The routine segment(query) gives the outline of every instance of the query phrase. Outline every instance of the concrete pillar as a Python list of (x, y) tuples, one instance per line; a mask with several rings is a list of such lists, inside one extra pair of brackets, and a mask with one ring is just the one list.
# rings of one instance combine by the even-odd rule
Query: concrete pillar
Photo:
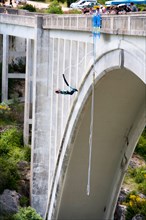
[(7, 100), (8, 98), (8, 57), (9, 41), (9, 36), (4, 34), (3, 37), (3, 50), (2, 65), (2, 101)]
[(25, 100), (24, 117), (24, 142), (25, 144), (29, 144), (29, 132), (30, 116), (30, 111), (31, 97), (31, 93), (30, 95), (31, 89), (32, 72), (33, 70), (33, 58), (32, 53), (33, 55), (33, 49), (34, 49), (32, 44), (32, 40), (31, 39), (27, 39), (26, 57), (26, 66), (25, 83)]
[(49, 73), (48, 69), (49, 55), (49, 30), (42, 29), (43, 17), (39, 16), (36, 16), (35, 38), (34, 41), (34, 57), (33, 80), (33, 98), (32, 133), (32, 157), (31, 166), (32, 170), (31, 181), (31, 206), (34, 207), (41, 216), (44, 217), (46, 211), (48, 199), (49, 192), (48, 188), (49, 174), (48, 169), (49, 171), (49, 141), (50, 137), (49, 128), (49, 122), (50, 118), (49, 111), (50, 105), (48, 95), (48, 79)]

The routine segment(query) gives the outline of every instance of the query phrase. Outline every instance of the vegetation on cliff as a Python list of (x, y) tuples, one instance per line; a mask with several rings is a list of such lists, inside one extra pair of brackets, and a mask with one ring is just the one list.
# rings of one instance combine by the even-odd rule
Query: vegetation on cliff
[(130, 163), (124, 180), (123, 187), (128, 189), (130, 191), (129, 192), (126, 197), (125, 201), (122, 202), (122, 204), (126, 206), (126, 220), (130, 220), (135, 216), (138, 214), (141, 216), (141, 219), (146, 219), (146, 126), (140, 138), (134, 153), (134, 157), (136, 158), (137, 164), (133, 164), (131, 159), (131, 163)]
[[(7, 220), (43, 220), (40, 216), (34, 209), (30, 207), (25, 207), (29, 205), (29, 192), (26, 198), (26, 192), (23, 191), (23, 187), (21, 185), (24, 181), (20, 180), (24, 174), (22, 175), (23, 170), (21, 166), (26, 162), (26, 164), (30, 162), (31, 150), (29, 146), (24, 146), (23, 139), (23, 111), (22, 104), (13, 99), (8, 103), (1, 103), (0, 106), (0, 172), (1, 176), (0, 181), (0, 194), (2, 194), (5, 189), (16, 190), (20, 195), (21, 193), (20, 200), (20, 208), (17, 214), (14, 215), (12, 214), (3, 213), (3, 215), (0, 214), (0, 219)], [(26, 188), (26, 183), (24, 187)]]
[(13, 216), (12, 220), (42, 220), (41, 216), (40, 215), (36, 213), (35, 209), (33, 209), (33, 208), (29, 206), (30, 207), (20, 208), (18, 213), (14, 215)]
[(1, 194), (4, 190), (5, 189), (13, 189), (17, 190), (18, 186), (19, 175), (17, 163), (22, 160), (23, 161), (29, 160), (30, 156), (30, 148), (26, 146), (26, 147), (23, 146), (22, 131), (23, 130), (21, 130), (15, 126), (11, 126), (13, 127), (8, 128), (3, 132), (1, 133), (0, 140), (0, 171), (1, 175), (0, 182), (0, 192)]

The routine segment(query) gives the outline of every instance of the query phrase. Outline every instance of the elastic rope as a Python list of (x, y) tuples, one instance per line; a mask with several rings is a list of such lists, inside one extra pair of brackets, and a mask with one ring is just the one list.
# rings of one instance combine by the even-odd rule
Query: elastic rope
[(95, 72), (95, 66), (96, 50), (95, 52), (96, 47), (95, 49), (96, 43), (96, 38), (93, 34), (93, 54), (94, 60), (93, 71), (93, 75), (92, 90), (92, 96), (91, 111), (91, 117), (90, 128), (89, 143), (89, 154), (88, 169), (88, 173), (87, 188), (87, 194), (89, 197), (90, 193), (90, 189), (91, 175), (91, 171), (92, 155), (92, 150), (93, 134), (93, 129), (94, 113), (94, 88)]

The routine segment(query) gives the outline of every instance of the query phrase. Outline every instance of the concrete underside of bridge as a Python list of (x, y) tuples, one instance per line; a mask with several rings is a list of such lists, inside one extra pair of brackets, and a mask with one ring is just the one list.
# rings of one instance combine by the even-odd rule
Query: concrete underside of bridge
[(91, 176), (90, 194), (88, 197), (86, 193), (88, 169), (89, 145), (90, 122), (91, 116), (91, 92), (87, 100), (78, 119), (76, 133), (73, 140), (66, 168), (62, 185), (58, 198), (56, 211), (56, 219), (63, 220), (91, 220), (112, 219), (118, 195), (123, 178), (128, 165), (128, 162), (134, 150), (140, 135), (144, 127), (146, 111), (145, 109), (146, 95), (146, 86), (138, 77), (124, 68), (110, 71), (97, 82), (95, 86), (94, 111), (94, 117), (93, 140), (92, 153)]

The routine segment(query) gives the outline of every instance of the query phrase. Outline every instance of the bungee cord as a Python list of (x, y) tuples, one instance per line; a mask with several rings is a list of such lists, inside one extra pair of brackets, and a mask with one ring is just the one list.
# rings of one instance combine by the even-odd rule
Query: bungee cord
[(93, 76), (92, 91), (92, 96), (91, 111), (91, 117), (90, 128), (89, 143), (89, 155), (88, 170), (88, 174), (87, 189), (87, 194), (89, 197), (90, 193), (90, 187), (91, 173), (91, 169), (92, 153), (92, 147), (93, 133), (93, 129), (94, 113), (94, 82), (95, 74), (93, 71)]
[(93, 75), (92, 90), (91, 111), (91, 117), (90, 126), (89, 143), (89, 150), (88, 167), (88, 171), (87, 186), (87, 190), (86, 192), (88, 197), (90, 194), (91, 177), (91, 173), (92, 155), (93, 140), (93, 136), (94, 118), (94, 95), (95, 79), (95, 75), (96, 71), (95, 71), (96, 53), (96, 41), (97, 35), (100, 39), (100, 33), (101, 21), (101, 17), (99, 13), (98, 15), (94, 15), (92, 18), (93, 32), (92, 30), (93, 38), (93, 57), (94, 61), (93, 66)]

